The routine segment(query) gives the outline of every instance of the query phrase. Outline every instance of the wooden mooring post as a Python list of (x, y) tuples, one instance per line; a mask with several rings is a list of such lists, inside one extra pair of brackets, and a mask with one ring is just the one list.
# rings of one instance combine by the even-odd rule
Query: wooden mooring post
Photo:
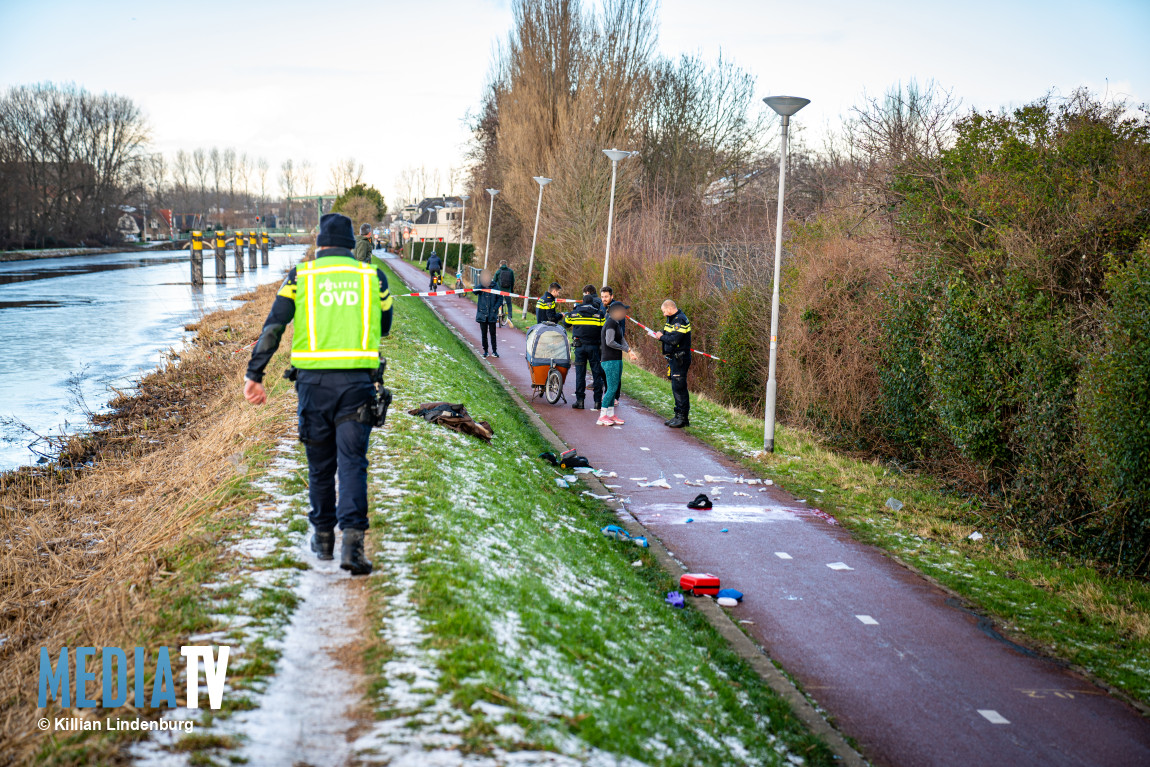
[(267, 231), (261, 231), (260, 237), (261, 264), (267, 267), (270, 263), (269, 256), (269, 237)]
[(257, 257), (258, 239), (255, 231), (249, 231), (248, 238), (248, 265), (250, 269), (255, 270), (257, 266)]
[(217, 230), (214, 234), (215, 238), (215, 277), (217, 281), (226, 281), (226, 240), (224, 231)]
[(234, 235), (234, 244), (235, 270), (237, 274), (243, 274), (245, 270), (244, 265), (244, 234), (240, 231), (236, 231)]
[(194, 286), (203, 286), (203, 234), (199, 231), (193, 231), (191, 234), (192, 238), (191, 243), (191, 284)]

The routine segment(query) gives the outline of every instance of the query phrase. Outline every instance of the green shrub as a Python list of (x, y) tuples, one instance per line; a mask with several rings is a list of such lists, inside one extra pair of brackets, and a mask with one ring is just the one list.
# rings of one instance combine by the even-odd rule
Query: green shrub
[(879, 380), (880, 392), (877, 422), (879, 434), (892, 444), (907, 458), (923, 459), (941, 438), (936, 418), (930, 407), (932, 399), (922, 351), (922, 344), (927, 335), (930, 307), (921, 285), (911, 282), (894, 284), (886, 293), (886, 308), (881, 321)]
[(1079, 392), (1083, 426), (1085, 461), (1099, 515), (1100, 538), (1107, 554), (1125, 568), (1144, 575), (1150, 570), (1150, 240), (1146, 240), (1125, 265), (1112, 259), (1105, 283), (1111, 302), (1100, 313), (1101, 332), (1098, 345), (1087, 357)]
[(716, 368), (716, 380), (719, 396), (727, 403), (753, 412), (758, 409), (765, 395), (766, 373), (765, 354), (770, 351), (761, 340), (765, 320), (756, 309), (759, 303), (749, 288), (742, 288), (727, 294), (728, 310), (724, 317), (719, 334), (719, 355), (726, 361)]

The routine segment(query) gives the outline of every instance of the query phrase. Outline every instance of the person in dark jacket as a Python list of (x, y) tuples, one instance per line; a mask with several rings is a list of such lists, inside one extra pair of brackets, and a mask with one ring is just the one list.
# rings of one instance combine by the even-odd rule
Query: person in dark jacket
[(560, 284), (556, 282), (552, 282), (548, 291), (538, 300), (535, 311), (537, 323), (550, 322), (555, 323), (559, 323), (563, 315), (559, 312), (557, 298), (562, 289)]
[(601, 352), (602, 366), (605, 374), (606, 388), (599, 417), (596, 424), (606, 426), (623, 425), (625, 421), (615, 415), (615, 408), (621, 385), (622, 357), (625, 352), (633, 362), (638, 358), (625, 339), (626, 322), (628, 306), (616, 300), (608, 308), (603, 330)]
[[(513, 270), (509, 266), (506, 260), (501, 260), (499, 266), (494, 275), (493, 281), (498, 290), (513, 293), (515, 288), (515, 275)], [(505, 303), (505, 315), (509, 324), (512, 316), (512, 299), (509, 295), (500, 297)]]
[[(490, 340), (490, 352), (493, 357), (499, 358), (496, 335), (498, 309), (503, 297), (485, 290), (476, 290), (477, 302), (476, 321), (480, 324), (483, 353), (484, 358), (488, 357)], [(477, 288), (491, 288), (493, 284), (493, 279), (490, 271), (485, 269), (481, 272)]]
[(426, 268), (430, 276), (429, 290), (434, 290), (436, 286), (435, 280), (437, 275), (441, 275), (443, 267), (443, 262), (436, 252), (432, 251), (428, 258)]
[[(364, 406), (375, 402), (374, 377), (380, 363), (380, 339), (388, 336), (392, 323), (393, 301), (384, 272), (358, 262), (351, 249), (356, 245), (351, 220), (341, 214), (325, 214), (321, 219), (314, 260), (291, 269), (278, 292), (250, 358), (243, 389), (244, 397), (254, 405), (263, 405), (268, 398), (263, 382), (266, 368), (276, 351), (288, 324), (299, 318), (293, 334), (291, 362), (298, 398), (299, 437), (308, 457), (309, 518), (314, 530), (310, 546), (321, 560), (333, 560), (337, 522), (342, 532), (341, 568), (355, 575), (368, 575), (373, 567), (364, 555), (364, 535), (369, 526), (367, 482), (369, 436), (375, 418), (364, 419)], [(335, 293), (341, 300), (322, 300)]]
[(670, 380), (674, 403), (674, 417), (666, 421), (665, 425), (672, 428), (681, 428), (690, 425), (689, 419), (690, 403), (687, 376), (691, 362), (691, 325), (689, 319), (673, 300), (667, 298), (661, 306), (665, 319), (663, 330), (654, 334), (655, 338), (661, 341), (663, 353), (668, 363), (667, 375)]
[(594, 410), (599, 410), (605, 387), (605, 380), (601, 362), (602, 329), (606, 316), (593, 285), (587, 285), (584, 289), (581, 301), (573, 310), (565, 315), (564, 324), (571, 328), (574, 341), (575, 399), (573, 409), (585, 409), (586, 376), (587, 368), (591, 368)]
[(371, 263), (372, 247), (372, 232), (370, 224), (364, 222), (360, 227), (354, 250), (354, 257), (359, 261), (365, 263)]

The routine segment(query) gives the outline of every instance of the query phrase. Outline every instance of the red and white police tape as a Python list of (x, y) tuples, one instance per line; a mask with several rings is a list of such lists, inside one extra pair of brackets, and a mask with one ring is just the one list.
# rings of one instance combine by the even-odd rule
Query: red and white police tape
[[(655, 331), (644, 325), (628, 315), (627, 319), (646, 331), (647, 335), (653, 337), (655, 336)], [(718, 361), (725, 362), (722, 358), (692, 348), (691, 351), (702, 356)]]
[[(394, 294), (395, 297), (425, 297), (454, 295), (475, 292), (487, 292), (502, 296), (516, 298), (532, 298), (519, 294), (487, 288), (465, 288), (449, 290), (422, 292), (415, 292), (403, 294)], [(647, 335), (654, 337), (655, 331), (649, 328), (628, 315), (627, 319), (646, 331)], [(691, 352), (716, 361), (726, 362), (721, 358), (693, 348)], [(556, 302), (577, 304), (579, 301), (572, 299), (556, 298)]]

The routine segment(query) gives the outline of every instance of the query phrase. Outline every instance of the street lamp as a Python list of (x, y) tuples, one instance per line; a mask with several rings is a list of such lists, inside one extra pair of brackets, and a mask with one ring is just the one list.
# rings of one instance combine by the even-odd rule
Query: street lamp
[(537, 235), (541, 209), (541, 204), (543, 192), (543, 188), (553, 180), (539, 175), (533, 178), (539, 185), (539, 195), (537, 205), (537, 210), (529, 259), (529, 266), (525, 290), (523, 307), (522, 318), (526, 318), (528, 304), (530, 293), (530, 288)]
[(634, 152), (612, 149), (601, 150), (611, 160), (612, 170), (608, 224), (602, 286), (606, 286), (608, 282), (608, 277), (612, 231), (613, 215), (617, 168), (618, 162), (631, 156)]
[(470, 196), (466, 194), (461, 195), (461, 200), (463, 201), (462, 210), (461, 226), (459, 236), (459, 245), (457, 253), (457, 273), (461, 273), (462, 248), (465, 224), (466, 210), (466, 203)]
[(775, 412), (776, 408), (776, 368), (780, 270), (783, 235), (784, 197), (787, 155), (788, 129), (791, 116), (810, 103), (810, 99), (786, 96), (764, 97), (764, 102), (781, 117), (781, 135), (778, 202), (776, 221), (776, 234), (773, 279), (768, 379), (766, 391), (764, 434), (764, 451), (774, 453)]
[(491, 232), (493, 205), (494, 196), (498, 194), (501, 190), (489, 188), (485, 191), (490, 195), (489, 210), (489, 224), (487, 229), (486, 244), (485, 249), (484, 264), (483, 269), (487, 268)]
[[(434, 205), (436, 206), (430, 206), (427, 210), (429, 221), (428, 223), (430, 226), (431, 212), (436, 211), (435, 215), (436, 217), (436, 226), (438, 231), (438, 210), (442, 208), (442, 206)], [(424, 259), (424, 254), (426, 246), (426, 235), (421, 238), (420, 262), (422, 263)]]

